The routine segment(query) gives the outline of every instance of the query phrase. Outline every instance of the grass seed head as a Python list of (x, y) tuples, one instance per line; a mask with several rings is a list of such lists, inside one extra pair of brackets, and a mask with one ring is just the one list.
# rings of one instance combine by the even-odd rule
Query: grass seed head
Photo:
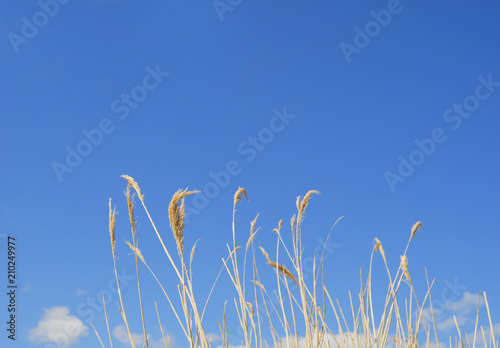
[(122, 175), (120, 176), (127, 180), (129, 186), (133, 188), (136, 192), (138, 196), (141, 201), (144, 201), (144, 195), (142, 194), (140, 189), (136, 181), (131, 177), (127, 175)]
[(268, 254), (263, 247), (260, 247), (261, 250), (266, 259), (267, 259), (268, 263), (272, 262), (271, 261)]
[(131, 226), (133, 238), (135, 239), (136, 227), (136, 222), (137, 222), (134, 216), (134, 200), (135, 192), (131, 197), (130, 192), (130, 186), (127, 186), (125, 193), (125, 195), (127, 199), (129, 218)]
[(259, 216), (259, 214), (257, 214), (257, 215), (253, 221), (251, 223), (250, 233), (253, 234), (254, 232), (256, 223)]
[(385, 253), (381, 243), (379, 239), (377, 238), (375, 238), (375, 242), (376, 244), (374, 248), (376, 252), (380, 252), (385, 262), (386, 259), (385, 256)]
[(296, 283), (298, 286), (299, 284), (295, 277), (294, 276), (287, 268), (280, 264), (276, 262), (270, 261), (269, 260), (267, 264), (278, 269), (280, 271), (286, 276)]
[(263, 254), (267, 260), (267, 264), (272, 266), (273, 267), (274, 267), (281, 271), (284, 275), (288, 277), (292, 280), (298, 285), (299, 285), (296, 279), (292, 273), (285, 267), (276, 262), (271, 261), (268, 254), (264, 249), (265, 248), (260, 247), (261, 250)]
[(281, 219), (278, 224), (278, 228), (274, 228), (272, 231), (277, 233), (279, 236), (282, 226), (282, 222), (283, 220)]
[(183, 253), (183, 232), (184, 228), (185, 208), (184, 198), (192, 194), (200, 192), (201, 191), (190, 191), (186, 188), (185, 190), (178, 190), (173, 196), (169, 205), (169, 219), (171, 227), (174, 237), (176, 241), (178, 251), (180, 255)]
[(409, 239), (413, 239), (415, 237), (416, 233), (416, 232), (420, 230), (422, 226), (422, 223), (419, 221), (413, 225), (411, 231), (411, 238)]
[(408, 269), (408, 262), (407, 257), (406, 255), (402, 255), (400, 258), (401, 258), (401, 267), (405, 276), (410, 283), (411, 283), (411, 278)]
[(247, 306), (250, 308), (251, 316), (253, 317), (255, 313), (254, 314), (254, 310), (253, 306), (250, 302), (246, 302)]
[(297, 197), (297, 199), (296, 203), (298, 212), (296, 221), (297, 225), (297, 229), (300, 224), (301, 224), (303, 220), (305, 215), (305, 211), (308, 204), (313, 193), (314, 194), (320, 194), (320, 192), (315, 190), (311, 190), (306, 193), (306, 194), (302, 200), (301, 202), (300, 198), (302, 197)]
[(112, 253), (114, 258), (116, 257), (115, 248), (116, 241), (115, 234), (115, 224), (117, 212), (116, 214), (116, 208), (112, 209), (111, 204), (111, 197), (109, 200), (109, 228), (110, 236), (112, 247)]
[(126, 241), (125, 241), (126, 243), (129, 247), (140, 260), (145, 264), (146, 264), (145, 260), (142, 254), (139, 249), (131, 244), (130, 242)]
[(247, 195), (245, 189), (243, 188), (239, 187), (234, 196), (234, 204), (233, 208), (235, 211), (236, 205), (237, 203), (242, 200), (242, 196), (244, 196), (247, 201), (248, 201)]
[(251, 243), (252, 243), (257, 232), (260, 228), (257, 228), (257, 230), (255, 230), (255, 226), (259, 215), (258, 213), (257, 215), (253, 221), (251, 222), (250, 235), (246, 245), (246, 251), (247, 251)]
[(192, 263), (194, 257), (196, 245), (197, 245), (198, 239), (193, 245), (190, 256), (190, 263)]
[(264, 290), (266, 289), (264, 287), (259, 281), (255, 280), (251, 280), (251, 282), (258, 286)]

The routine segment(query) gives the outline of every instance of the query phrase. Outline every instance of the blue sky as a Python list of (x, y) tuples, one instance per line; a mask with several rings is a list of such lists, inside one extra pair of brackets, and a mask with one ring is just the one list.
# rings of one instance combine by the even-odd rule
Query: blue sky
[[(48, 338), (37, 326), (56, 317), (81, 325), (71, 347), (90, 347), (98, 343), (88, 321), (92, 320), (103, 335), (105, 329), (102, 307), (89, 305), (105, 291), (111, 294), (112, 262), (108, 230), (108, 198), (118, 207), (117, 238), (118, 267), (126, 284), (124, 291), (135, 331), (141, 332), (136, 299), (133, 258), (122, 240), (131, 240), (122, 173), (137, 179), (156, 224), (175, 251), (166, 211), (172, 194), (180, 188), (204, 190), (203, 197), (185, 200), (191, 212), (185, 234), (187, 249), (199, 238), (193, 269), (201, 303), (205, 300), (231, 240), (232, 197), (239, 185), (246, 188), (250, 202), (241, 202), (237, 213), (238, 243), (246, 243), (250, 221), (259, 213), (257, 240), (271, 251), (276, 239), (270, 232), (282, 218), (287, 232), (297, 197), (314, 188), (322, 193), (311, 200), (303, 229), (305, 252), (312, 255), (338, 217), (345, 216), (333, 231), (326, 276), (331, 293), (348, 307), (348, 290), (359, 290), (359, 269), (367, 270), (375, 236), (382, 241), (391, 267), (396, 270), (413, 224), (421, 220), (423, 224), (408, 253), (410, 271), (419, 296), (425, 296), (425, 268), (436, 281), (433, 293), (436, 300), (442, 299), (442, 340), (456, 333), (446, 325), (452, 309), (472, 318), (470, 295), (486, 290), (494, 323), (500, 323), (498, 214), (500, 210), (498, 172), (500, 85), (499, 4), (495, 1), (439, 3), (429, 1), (293, 2), (254, 3), (247, 1), (192, 2), (158, 1), (137, 4), (118, 0), (53, 1), (1, 3), (0, 7), (2, 92), (0, 96), (3, 125), (0, 130), (4, 198), (0, 204), (3, 266), (6, 268), (5, 235), (14, 235), (17, 242), (17, 279), (18, 347), (32, 347)], [(186, 344), (158, 288), (142, 268), (146, 311), (153, 338), (159, 339), (153, 300), (158, 298), (168, 332), (177, 337), (179, 348)], [(143, 210), (137, 209), (141, 249), (167, 283), (172, 274)], [(218, 332), (216, 322), (221, 320), (224, 300), (236, 296), (226, 275), (221, 278), (207, 311), (207, 331)], [(380, 276), (374, 293), (385, 299), (386, 279), (382, 261), (376, 258), (374, 274)], [(110, 304), (109, 312), (117, 337), (121, 335), (117, 307)], [(0, 314), (4, 323), (9, 314), (4, 308)], [(471, 323), (464, 319), (466, 331)]]

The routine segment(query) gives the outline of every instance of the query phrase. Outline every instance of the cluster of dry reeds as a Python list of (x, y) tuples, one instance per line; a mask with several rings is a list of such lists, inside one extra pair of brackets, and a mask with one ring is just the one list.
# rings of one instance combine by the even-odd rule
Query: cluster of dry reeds
[[(274, 230), (277, 236), (274, 262), (265, 249), (259, 247), (267, 262), (276, 273), (276, 288), (270, 293), (260, 280), (258, 263), (255, 252), (254, 239), (257, 233), (256, 225), (258, 216), (251, 222), (250, 235), (246, 243), (243, 255), (243, 267), (239, 264), (242, 255), (241, 246), (236, 245), (235, 217), (237, 204), (247, 196), (244, 188), (239, 188), (234, 196), (232, 231), (233, 235), (232, 245), (227, 245), (229, 255), (222, 259), (222, 270), (226, 271), (236, 291), (234, 303), (242, 333), (241, 342), (231, 342), (240, 346), (260, 348), (269, 346), (298, 348), (327, 347), (353, 348), (416, 347), (424, 341), (426, 346), (440, 348), (430, 292), (433, 283), (426, 282), (428, 290), (421, 304), (417, 299), (408, 268), (407, 251), (410, 243), (423, 224), (419, 222), (413, 225), (405, 251), (401, 257), (400, 265), (395, 275), (391, 275), (381, 242), (376, 238), (371, 257), (368, 276), (359, 293), (359, 308), (355, 309), (349, 292), (352, 323), (350, 327), (338, 301), (333, 301), (324, 283), (323, 253), (318, 261), (314, 255), (312, 281), (306, 282), (303, 264), (301, 227), (310, 198), (318, 191), (309, 191), (303, 198), (297, 197), (297, 213), (291, 218), (292, 248), (289, 249), (282, 238), (282, 220)], [(159, 285), (175, 316), (190, 348), (208, 348), (213, 346), (203, 326), (204, 315), (219, 274), (202, 309), (194, 297), (191, 266), (195, 252), (196, 243), (192, 247), (188, 265), (184, 255), (184, 225), (185, 211), (184, 198), (199, 191), (178, 190), (173, 196), (168, 209), (170, 223), (177, 249), (178, 261), (175, 261), (156, 227), (144, 202), (144, 196), (132, 176), (122, 175), (129, 182), (125, 193), (127, 200), (133, 242), (126, 242), (135, 255), (139, 301), (142, 319), (143, 339), (139, 346), (149, 347), (144, 317), (139, 272), (139, 260), (144, 264)], [(160, 243), (177, 277), (179, 304), (175, 305), (150, 267), (138, 247), (134, 211), (134, 196), (138, 197), (148, 217)], [(376, 252), (380, 253), (386, 267), (389, 283), (383, 309), (376, 321), (373, 305), (371, 282), (373, 256)], [(136, 347), (126, 314), (116, 270), (115, 237), (116, 212), (109, 201), (109, 227), (119, 300), (119, 310), (129, 336), (131, 347)], [(222, 348), (230, 348), (230, 337), (226, 321), (226, 306), (218, 323)], [(463, 337), (457, 324), (458, 337), (454, 346), (475, 348), (478, 329), (478, 315), (471, 344), (467, 335)], [(499, 348), (495, 339), (486, 294), (483, 294), (490, 322), (490, 340), (481, 328), (484, 347)], [(410, 289), (410, 298), (405, 300), (402, 311), (397, 295), (403, 282)], [(252, 268), (251, 286), (246, 287), (247, 254), (251, 252)], [(165, 348), (173, 348), (169, 335), (165, 337), (156, 302), (156, 310)], [(335, 316), (335, 328), (327, 323), (326, 316), (329, 307)], [(283, 252), (290, 261), (292, 267), (286, 267), (277, 261)], [(422, 314), (426, 305), (430, 308), (432, 320), (426, 323)], [(104, 310), (110, 346), (113, 347), (105, 305)], [(96, 331), (100, 344), (105, 347), (99, 335)], [(131, 196), (130, 187), (136, 192)], [(297, 295), (291, 287), (299, 290)], [(421, 329), (426, 332), (419, 336)]]

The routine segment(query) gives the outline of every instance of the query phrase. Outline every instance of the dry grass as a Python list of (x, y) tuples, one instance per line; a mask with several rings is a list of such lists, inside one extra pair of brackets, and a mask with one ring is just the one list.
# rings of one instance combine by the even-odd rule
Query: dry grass
[[(367, 348), (382, 348), (386, 347), (405, 348), (417, 347), (424, 341), (426, 347), (433, 348), (432, 341), (440, 348), (431, 294), (432, 282), (427, 281), (427, 292), (420, 304), (411, 280), (406, 253), (411, 241), (422, 227), (421, 221), (416, 223), (411, 228), (408, 242), (395, 275), (390, 272), (382, 242), (376, 238), (372, 253), (366, 283), (361, 278), (361, 287), (358, 296), (359, 305), (356, 309), (350, 292), (350, 315), (353, 321), (350, 326), (338, 299), (334, 302), (325, 285), (323, 259), (325, 247), (318, 261), (315, 255), (311, 274), (305, 274), (301, 229), (308, 205), (315, 191), (308, 191), (304, 198), (298, 197), (296, 202), (297, 212), (290, 221), (292, 243), (290, 250), (282, 238), (282, 219), (273, 231), (277, 235), (274, 262), (264, 249), (260, 247), (267, 264), (275, 270), (276, 284), (270, 293), (260, 278), (258, 265), (263, 264), (256, 255), (255, 237), (260, 228), (256, 228), (258, 216), (250, 223), (250, 233), (243, 252), (236, 242), (235, 218), (237, 204), (248, 197), (245, 189), (239, 188), (235, 193), (233, 202), (232, 245), (227, 244), (228, 256), (222, 259), (222, 268), (213, 285), (201, 313), (193, 291), (191, 266), (195, 253), (196, 242), (192, 247), (188, 266), (184, 259), (185, 197), (199, 191), (178, 190), (173, 196), (168, 209), (169, 220), (178, 254), (178, 260), (174, 261), (145, 205), (145, 198), (133, 177), (123, 175), (128, 184), (125, 192), (132, 233), (132, 242), (125, 242), (135, 255), (138, 291), (143, 333), (142, 348), (149, 345), (143, 309), (139, 270), (139, 261), (143, 264), (157, 282), (167, 301), (190, 348), (209, 348), (213, 345), (203, 327), (203, 318), (212, 293), (222, 272), (226, 272), (237, 294), (233, 300), (234, 308), (242, 334), (237, 343), (231, 340), (226, 319), (228, 308), (224, 307), (221, 320), (217, 322), (220, 331), (221, 347), (228, 348), (232, 345), (239, 345), (250, 348), (277, 347), (307, 348), (318, 347)], [(174, 303), (148, 264), (138, 245), (139, 238), (136, 231), (134, 199), (135, 195), (139, 198), (177, 279), (178, 285), (178, 302)], [(373, 257), (377, 252), (381, 255), (387, 272), (388, 289), (384, 299), (373, 299), (371, 286)], [(131, 346), (136, 348), (128, 322), (116, 270), (115, 234), (116, 210), (111, 208), (111, 199), (109, 205), (109, 228), (114, 266), (120, 303), (118, 307), (129, 337)], [(486, 348), (498, 348), (486, 295), (483, 293), (488, 315), (491, 339), (487, 341), (483, 326), (479, 329)], [(468, 336), (463, 336), (455, 318), (458, 336), (454, 344), (457, 348), (471, 347)], [(165, 336), (156, 301), (154, 301), (164, 348), (173, 348), (170, 336)], [(408, 287), (410, 297), (404, 299), (404, 306), (398, 296), (402, 284)], [(476, 348), (476, 336), (478, 332), (479, 302), (471, 348)], [(424, 308), (430, 308), (432, 323), (426, 323), (423, 317)], [(104, 307), (109, 343), (113, 347), (106, 307)], [(373, 301), (384, 305), (376, 320)], [(246, 276), (248, 253), (251, 260), (251, 276)], [(278, 263), (281, 254), (290, 266)], [(106, 346), (96, 330), (96, 335), (102, 347)], [(329, 312), (333, 313), (334, 321), (326, 320)], [(243, 268), (238, 264), (243, 256)], [(251, 278), (250, 285), (246, 285), (247, 278)], [(131, 196), (130, 188), (136, 192)], [(450, 348), (453, 344), (450, 337)]]

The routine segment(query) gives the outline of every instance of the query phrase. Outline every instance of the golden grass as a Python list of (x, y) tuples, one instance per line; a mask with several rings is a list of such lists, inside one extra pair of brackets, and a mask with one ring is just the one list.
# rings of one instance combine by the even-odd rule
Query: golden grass
[[(236, 295), (233, 299), (234, 310), (242, 333), (237, 342), (232, 341), (228, 329), (226, 313), (231, 309), (224, 306), (221, 321), (217, 322), (220, 333), (220, 347), (227, 348), (235, 344), (250, 348), (278, 347), (307, 348), (319, 347), (360, 348), (382, 348), (390, 346), (397, 348), (411, 348), (419, 346), (419, 331), (425, 338), (426, 348), (433, 348), (432, 340), (440, 348), (431, 294), (432, 283), (427, 279), (427, 291), (421, 304), (417, 299), (408, 268), (407, 250), (411, 241), (422, 227), (422, 222), (417, 222), (411, 228), (408, 243), (400, 261), (396, 274), (392, 275), (387, 264), (385, 251), (379, 239), (375, 238), (366, 283), (361, 276), (361, 286), (358, 296), (359, 305), (356, 309), (350, 292), (350, 313), (352, 324), (348, 324), (347, 317), (338, 300), (334, 302), (325, 284), (323, 258), (326, 244), (318, 260), (315, 254), (311, 272), (305, 273), (301, 229), (307, 207), (313, 195), (320, 193), (311, 189), (303, 198), (297, 197), (296, 204), (297, 212), (290, 220), (292, 245), (290, 249), (282, 238), (282, 219), (272, 231), (277, 234), (274, 262), (264, 248), (260, 247), (266, 261), (275, 271), (276, 283), (271, 293), (260, 279), (259, 268), (260, 261), (256, 254), (255, 238), (259, 230), (256, 226), (258, 214), (250, 224), (250, 233), (245, 246), (244, 253), (236, 242), (235, 216), (237, 204), (248, 197), (244, 188), (238, 188), (233, 198), (232, 245), (227, 244), (228, 256), (222, 259), (222, 267), (206, 300), (201, 315), (193, 290), (193, 276), (191, 268), (195, 254), (196, 241), (192, 247), (189, 259), (189, 272), (184, 257), (185, 197), (199, 191), (178, 190), (173, 196), (169, 204), (168, 215), (179, 259), (174, 261), (145, 204), (145, 198), (135, 180), (131, 176), (123, 175), (128, 184), (125, 193), (132, 233), (132, 242), (125, 241), (135, 256), (139, 302), (143, 332), (143, 341), (139, 345), (145, 348), (149, 345), (143, 309), (139, 270), (139, 261), (143, 264), (159, 285), (190, 348), (211, 348), (214, 343), (208, 339), (203, 324), (205, 311), (220, 275), (225, 270), (234, 288)], [(174, 303), (149, 265), (139, 248), (134, 209), (134, 198), (136, 194), (140, 201), (175, 274), (178, 282), (178, 301)], [(375, 252), (381, 254), (386, 269), (389, 282), (385, 299), (374, 300), (372, 296), (372, 265)], [(109, 225), (112, 253), (119, 298), (118, 308), (128, 334), (131, 346), (136, 347), (126, 315), (116, 269), (115, 232), (116, 210), (112, 208), (109, 200)], [(497, 348), (490, 311), (485, 293), (483, 293), (490, 326), (490, 340), (488, 344), (483, 327), (479, 328), (486, 348)], [(164, 348), (173, 348), (170, 336), (165, 334), (155, 299), (154, 303)], [(455, 340), (455, 348), (471, 347), (467, 334), (463, 336), (455, 319), (458, 336)], [(402, 283), (408, 286), (410, 296), (402, 303), (398, 296)], [(472, 347), (476, 348), (476, 337), (478, 333), (479, 302)], [(425, 322), (423, 315), (424, 308), (430, 308), (432, 323)], [(113, 347), (107, 311), (104, 306), (107, 329), (111, 348)], [(374, 301), (384, 305), (376, 320)], [(251, 276), (246, 275), (248, 252), (251, 260)], [(292, 267), (287, 267), (277, 261), (284, 258)], [(333, 313), (334, 321), (330, 322), (326, 317), (329, 312)], [(92, 324), (101, 347), (105, 346)], [(243, 253), (243, 268), (238, 264)], [(250, 276), (250, 286), (245, 286)], [(136, 191), (131, 196), (130, 189)]]

